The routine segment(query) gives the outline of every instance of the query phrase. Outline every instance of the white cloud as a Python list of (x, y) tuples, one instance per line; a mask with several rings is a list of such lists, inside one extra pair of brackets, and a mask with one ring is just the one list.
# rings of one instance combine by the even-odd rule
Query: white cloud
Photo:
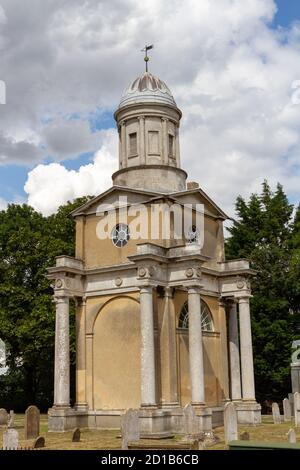
[(6, 201), (2, 198), (0, 198), (0, 211), (3, 210), (5, 210), (6, 209), (8, 204), (7, 201)]
[[(69, 172), (58, 164), (42, 165), (44, 156), (49, 155), (57, 161), (74, 157), (76, 153), (95, 151), (97, 138), (88, 128), (87, 118), (92, 111), (114, 111), (124, 87), (143, 70), (141, 46), (148, 41), (155, 44), (149, 68), (169, 85), (183, 114), (181, 137), (182, 164), (193, 180), (199, 180), (200, 184), (220, 206), (231, 213), (236, 196), (258, 190), (263, 179), (268, 178), (271, 183), (282, 182), (291, 198), (299, 199), (300, 158), (300, 105), (292, 104), (292, 83), (300, 78), (300, 25), (296, 23), (289, 29), (276, 31), (269, 27), (277, 8), (273, 0), (150, 0), (125, 2), (121, 0), (71, 0), (26, 0), (0, 0), (7, 20), (0, 24), (0, 46), (4, 44), (1, 60), (1, 77), (7, 84), (8, 104), (1, 108), (0, 158), (2, 163), (15, 162), (40, 163), (29, 175), (26, 187), (30, 203), (47, 213), (75, 195), (110, 185), (111, 159), (104, 157), (100, 166), (96, 156), (92, 166), (84, 166), (77, 172)], [(53, 177), (57, 179), (57, 189), (53, 191)], [(77, 115), (81, 120), (66, 118)], [(85, 183), (91, 177), (91, 185)]]
[(59, 206), (75, 198), (87, 195), (96, 195), (108, 188), (111, 184), (111, 174), (117, 170), (117, 163), (116, 159), (117, 151), (117, 144), (116, 131), (112, 129), (100, 132), (102, 142), (100, 150), (95, 154), (93, 162), (83, 166), (77, 171), (72, 170), (68, 171), (65, 167), (60, 164), (56, 163), (45, 165), (40, 164), (30, 172), (25, 186), (25, 190), (28, 194), (28, 203), (37, 210), (48, 216), (55, 212)]

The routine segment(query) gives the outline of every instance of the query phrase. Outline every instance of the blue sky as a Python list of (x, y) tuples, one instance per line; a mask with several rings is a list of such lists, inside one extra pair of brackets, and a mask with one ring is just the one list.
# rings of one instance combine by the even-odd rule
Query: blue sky
[(278, 8), (278, 12), (275, 17), (274, 22), (274, 26), (277, 27), (277, 26), (288, 27), (290, 23), (296, 20), (300, 21), (300, 4), (299, 0), (275, 0)]
[[(110, 175), (117, 164), (116, 132), (113, 114), (124, 87), (143, 70), (141, 48), (146, 42), (156, 43), (151, 58), (151, 69), (168, 83), (183, 113), (181, 136), (182, 163), (189, 174), (230, 214), (238, 193), (247, 198), (252, 191), (259, 191), (262, 180), (266, 177), (273, 186), (280, 180), (292, 202), (299, 202), (300, 107), (289, 105), (300, 84), (300, 27), (291, 34), (291, 25), (300, 19), (300, 0), (275, 0), (279, 10), (271, 22), (274, 12), (271, 0), (222, 0), (197, 2), (186, 0), (186, 8), (180, 0), (155, 0), (142, 6), (138, 0), (127, 3), (91, 0), (86, 4), (80, 0), (63, 3), (58, 0), (44, 0), (40, 3), (26, 0), (26, 6), (18, 0), (0, 0), (0, 43), (5, 45), (1, 59), (0, 79), (7, 81), (8, 105), (0, 105), (0, 209), (7, 202), (29, 201), (36, 209), (50, 213), (64, 201), (90, 191), (99, 192), (111, 184)], [(157, 25), (162, 17), (168, 19), (158, 31)], [(283, 28), (287, 31), (285, 36), (276, 33)], [(50, 203), (39, 205), (39, 199)], [(36, 6), (30, 9), (30, 1)]]

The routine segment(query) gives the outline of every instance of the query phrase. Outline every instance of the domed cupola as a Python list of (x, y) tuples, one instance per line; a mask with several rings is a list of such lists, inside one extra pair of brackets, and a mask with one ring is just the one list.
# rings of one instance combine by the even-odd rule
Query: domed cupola
[(112, 176), (114, 185), (131, 187), (168, 193), (185, 190), (187, 174), (180, 167), (179, 128), (182, 114), (178, 108), (170, 90), (164, 82), (147, 71), (132, 82), (126, 89), (122, 97), (118, 108), (114, 115), (117, 122), (119, 137), (119, 170)]
[(160, 79), (156, 77), (149, 72), (145, 72), (140, 76), (133, 81), (126, 89), (122, 97), (120, 102), (119, 109), (126, 106), (133, 104), (140, 103), (159, 103), (171, 106), (177, 107), (176, 103), (168, 86)]

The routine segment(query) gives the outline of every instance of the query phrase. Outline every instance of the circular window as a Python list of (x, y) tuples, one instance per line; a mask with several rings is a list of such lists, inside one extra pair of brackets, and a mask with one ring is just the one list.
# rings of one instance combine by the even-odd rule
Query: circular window
[(113, 242), (116, 247), (121, 247), (125, 246), (128, 242), (130, 238), (130, 234), (128, 225), (124, 224), (117, 224), (115, 228), (113, 229), (112, 233), (112, 237), (111, 237)]
[[(206, 303), (202, 300), (201, 301), (201, 320), (202, 330), (205, 331), (214, 331), (214, 329), (212, 317), (210, 310)], [(181, 329), (188, 329), (189, 325), (189, 323), (188, 302), (185, 302), (181, 310), (179, 319), (179, 323), (178, 327)]]
[(195, 243), (199, 243), (200, 234), (199, 231), (195, 225), (194, 225), (189, 228), (186, 239), (189, 244)]

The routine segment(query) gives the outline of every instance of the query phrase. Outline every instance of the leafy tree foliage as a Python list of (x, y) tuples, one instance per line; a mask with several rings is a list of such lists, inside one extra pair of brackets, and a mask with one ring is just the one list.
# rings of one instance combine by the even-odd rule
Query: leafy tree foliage
[(299, 282), (300, 266), (300, 215), (299, 208), (293, 221), (293, 206), (289, 203), (281, 185), (277, 185), (276, 191), (272, 192), (266, 180), (263, 184), (261, 195), (253, 194), (247, 203), (242, 197), (237, 198), (236, 205), (237, 219), (229, 229), (230, 235), (226, 243), (226, 250), (227, 258), (250, 258), (252, 268), (258, 271), (252, 282), (253, 297), (251, 301), (252, 326), (256, 388), (258, 400), (273, 399), (281, 399), (291, 391), (290, 376), (291, 348), (292, 340), (300, 338), (299, 327), (300, 323), (299, 304), (300, 286)]
[[(53, 292), (46, 276), (47, 268), (55, 264), (55, 257), (63, 254), (74, 256), (74, 239), (75, 233), (73, 217), (70, 215), (71, 211), (86, 202), (87, 198), (81, 198), (73, 202), (61, 207), (55, 215), (44, 217), (26, 205), (10, 205), (7, 210), (0, 212), (0, 337), (6, 344), (9, 373), (0, 377), (0, 403), (9, 409), (22, 410), (32, 402), (44, 409), (52, 404), (54, 349), (55, 311), (53, 303)], [(74, 307), (71, 311), (71, 360), (74, 364), (74, 337)]]

